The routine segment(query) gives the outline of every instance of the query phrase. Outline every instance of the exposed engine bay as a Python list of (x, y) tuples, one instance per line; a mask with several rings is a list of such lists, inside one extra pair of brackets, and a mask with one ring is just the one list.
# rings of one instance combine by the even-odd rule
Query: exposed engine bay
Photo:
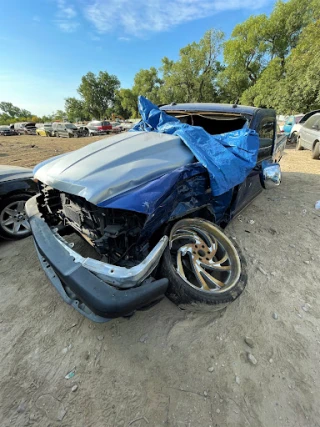
[(146, 215), (124, 210), (100, 208), (88, 202), (84, 199), (78, 196), (67, 194), (59, 191), (49, 186), (39, 183), (40, 191), (42, 197), (39, 200), (39, 209), (48, 225), (58, 230), (59, 234), (66, 235), (73, 233), (75, 231), (93, 247), (103, 258), (107, 262), (116, 265), (131, 267), (137, 264), (146, 257), (149, 251), (148, 245), (141, 246), (137, 244), (140, 234), (146, 220)]

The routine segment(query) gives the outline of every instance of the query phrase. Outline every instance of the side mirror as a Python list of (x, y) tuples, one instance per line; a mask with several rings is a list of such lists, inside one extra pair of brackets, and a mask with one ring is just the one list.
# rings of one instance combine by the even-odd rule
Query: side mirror
[(279, 164), (277, 163), (273, 163), (266, 161), (262, 162), (261, 180), (262, 184), (265, 189), (270, 189), (276, 186), (279, 186), (281, 182), (282, 178), (281, 169)]

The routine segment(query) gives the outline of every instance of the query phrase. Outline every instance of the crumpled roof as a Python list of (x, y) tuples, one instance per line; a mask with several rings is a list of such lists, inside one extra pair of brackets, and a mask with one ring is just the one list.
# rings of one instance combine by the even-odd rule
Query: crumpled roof
[(138, 105), (142, 120), (129, 131), (132, 132), (137, 131), (156, 132), (177, 135), (187, 145), (201, 164), (208, 170), (210, 178), (212, 193), (216, 196), (223, 194), (235, 186), (243, 182), (257, 163), (257, 159), (259, 147), (259, 138), (257, 132), (251, 129), (246, 126), (239, 130), (217, 135), (211, 135), (202, 128), (181, 123), (178, 119), (167, 114), (141, 95), (138, 100)]

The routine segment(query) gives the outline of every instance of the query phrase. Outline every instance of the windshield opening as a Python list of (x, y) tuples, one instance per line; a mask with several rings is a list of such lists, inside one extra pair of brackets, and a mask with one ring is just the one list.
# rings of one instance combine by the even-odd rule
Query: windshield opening
[(166, 112), (166, 113), (177, 118), (182, 123), (188, 124), (192, 126), (197, 126), (201, 127), (211, 135), (215, 135), (230, 132), (237, 130), (242, 129), (248, 121), (245, 117), (237, 115), (217, 114), (212, 113), (210, 114), (199, 113), (177, 112)]

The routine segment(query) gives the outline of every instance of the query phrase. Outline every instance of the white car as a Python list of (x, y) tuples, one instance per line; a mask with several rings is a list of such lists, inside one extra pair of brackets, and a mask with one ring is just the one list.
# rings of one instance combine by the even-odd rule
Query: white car
[(299, 123), (294, 124), (292, 128), (288, 137), (288, 142), (296, 144), (297, 142), (297, 140), (298, 134), (304, 124), (309, 118), (315, 114), (320, 112), (320, 110), (315, 110), (310, 112), (309, 112), (303, 116)]

